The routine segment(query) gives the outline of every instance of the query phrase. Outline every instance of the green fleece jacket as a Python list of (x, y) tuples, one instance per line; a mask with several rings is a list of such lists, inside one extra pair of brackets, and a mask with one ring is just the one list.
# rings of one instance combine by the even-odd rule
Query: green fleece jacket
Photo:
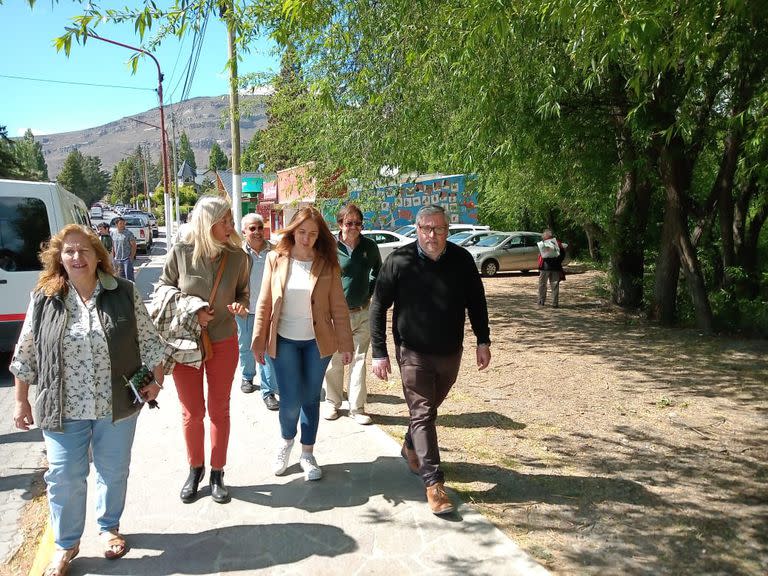
[(361, 235), (359, 243), (350, 255), (345, 245), (337, 237), (337, 250), (341, 273), (342, 286), (349, 309), (367, 305), (373, 293), (375, 284), (382, 262), (378, 247), (374, 241)]

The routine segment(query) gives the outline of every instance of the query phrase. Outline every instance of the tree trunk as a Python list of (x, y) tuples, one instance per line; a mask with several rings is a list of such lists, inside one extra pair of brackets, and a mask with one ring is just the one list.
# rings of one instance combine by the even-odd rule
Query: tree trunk
[(621, 125), (618, 140), (620, 162), (624, 169), (624, 175), (617, 196), (611, 227), (611, 257), (612, 301), (623, 308), (639, 308), (643, 301), (643, 290), (645, 235), (650, 201), (650, 186), (647, 179), (639, 175), (637, 164), (637, 154), (628, 131)]
[(666, 326), (674, 325), (676, 318), (676, 302), (680, 265), (679, 254), (674, 241), (676, 234), (674, 228), (678, 228), (679, 216), (668, 195), (664, 213), (664, 217), (656, 266), (654, 286), (654, 293), (649, 313), (650, 318)]
[(696, 252), (692, 244), (687, 230), (688, 214), (685, 199), (691, 179), (692, 171), (685, 158), (684, 145), (680, 137), (674, 135), (668, 144), (662, 147), (659, 162), (661, 178), (666, 191), (667, 199), (664, 227), (668, 229), (666, 237), (662, 234), (663, 245), (660, 250), (665, 250), (668, 246), (667, 242), (671, 241), (678, 254), (678, 259), (683, 271), (694, 308), (697, 327), (706, 332), (711, 332), (713, 327), (713, 317), (703, 276)]

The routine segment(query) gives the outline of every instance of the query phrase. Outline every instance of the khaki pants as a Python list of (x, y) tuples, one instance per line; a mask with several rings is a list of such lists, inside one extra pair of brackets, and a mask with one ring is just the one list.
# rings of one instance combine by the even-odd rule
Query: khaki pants
[(547, 281), (549, 281), (552, 294), (552, 305), (556, 308), (559, 304), (559, 287), (561, 271), (557, 270), (539, 270), (538, 297), (538, 304), (543, 305), (545, 304), (547, 295)]
[[(366, 307), (361, 310), (350, 313), (350, 322), (352, 330), (354, 349), (354, 355), (350, 365), (348, 395), (350, 411), (360, 411), (364, 410), (367, 398), (366, 377), (366, 358), (370, 342), (369, 309)], [(340, 353), (334, 353), (325, 375), (323, 386), (326, 394), (326, 402), (336, 408), (340, 408), (343, 398), (344, 367)]]

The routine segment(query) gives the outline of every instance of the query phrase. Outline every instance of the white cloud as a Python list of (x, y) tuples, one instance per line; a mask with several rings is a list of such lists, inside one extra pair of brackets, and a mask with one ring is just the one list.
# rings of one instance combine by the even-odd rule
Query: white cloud
[[(29, 128), (32, 132), (34, 136), (38, 136), (56, 133), (52, 131), (35, 128)], [(27, 130), (27, 128), (18, 128), (16, 132), (16, 136), (23, 137)]]

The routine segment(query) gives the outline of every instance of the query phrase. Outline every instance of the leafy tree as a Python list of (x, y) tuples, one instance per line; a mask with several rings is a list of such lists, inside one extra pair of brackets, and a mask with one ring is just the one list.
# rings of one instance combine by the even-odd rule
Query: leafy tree
[(228, 160), (218, 143), (214, 141), (211, 147), (208, 166), (212, 170), (226, 170), (228, 165)]
[(110, 177), (108, 173), (102, 169), (102, 162), (100, 158), (96, 156), (86, 156), (83, 157), (82, 170), (86, 185), (88, 199), (83, 198), (88, 206), (103, 198), (107, 195), (109, 188)]
[(259, 172), (263, 163), (260, 148), (261, 131), (257, 131), (244, 149), (242, 154), (241, 167), (242, 172)]
[(114, 168), (110, 184), (110, 196), (112, 203), (117, 203), (130, 204), (136, 195), (144, 190), (144, 180), (140, 162), (135, 153), (129, 156), (120, 160)]
[(0, 178), (15, 179), (24, 179), (24, 169), (20, 164), (14, 152), (14, 142), (8, 138), (6, 126), (0, 125)]
[(16, 141), (14, 145), (14, 153), (19, 164), (23, 167), (28, 179), (40, 181), (48, 181), (49, 178), (47, 165), (44, 158), (41, 144), (35, 140), (32, 131), (28, 129), (22, 138)]
[(196, 162), (194, 152), (189, 141), (189, 139), (185, 131), (182, 131), (180, 138), (177, 152), (178, 156), (178, 162), (180, 167), (182, 162), (186, 161), (189, 166), (195, 171), (197, 170)]
[(88, 205), (90, 202), (88, 184), (84, 175), (84, 158), (80, 151), (76, 149), (68, 154), (57, 177), (57, 182), (65, 188), (79, 197)]

